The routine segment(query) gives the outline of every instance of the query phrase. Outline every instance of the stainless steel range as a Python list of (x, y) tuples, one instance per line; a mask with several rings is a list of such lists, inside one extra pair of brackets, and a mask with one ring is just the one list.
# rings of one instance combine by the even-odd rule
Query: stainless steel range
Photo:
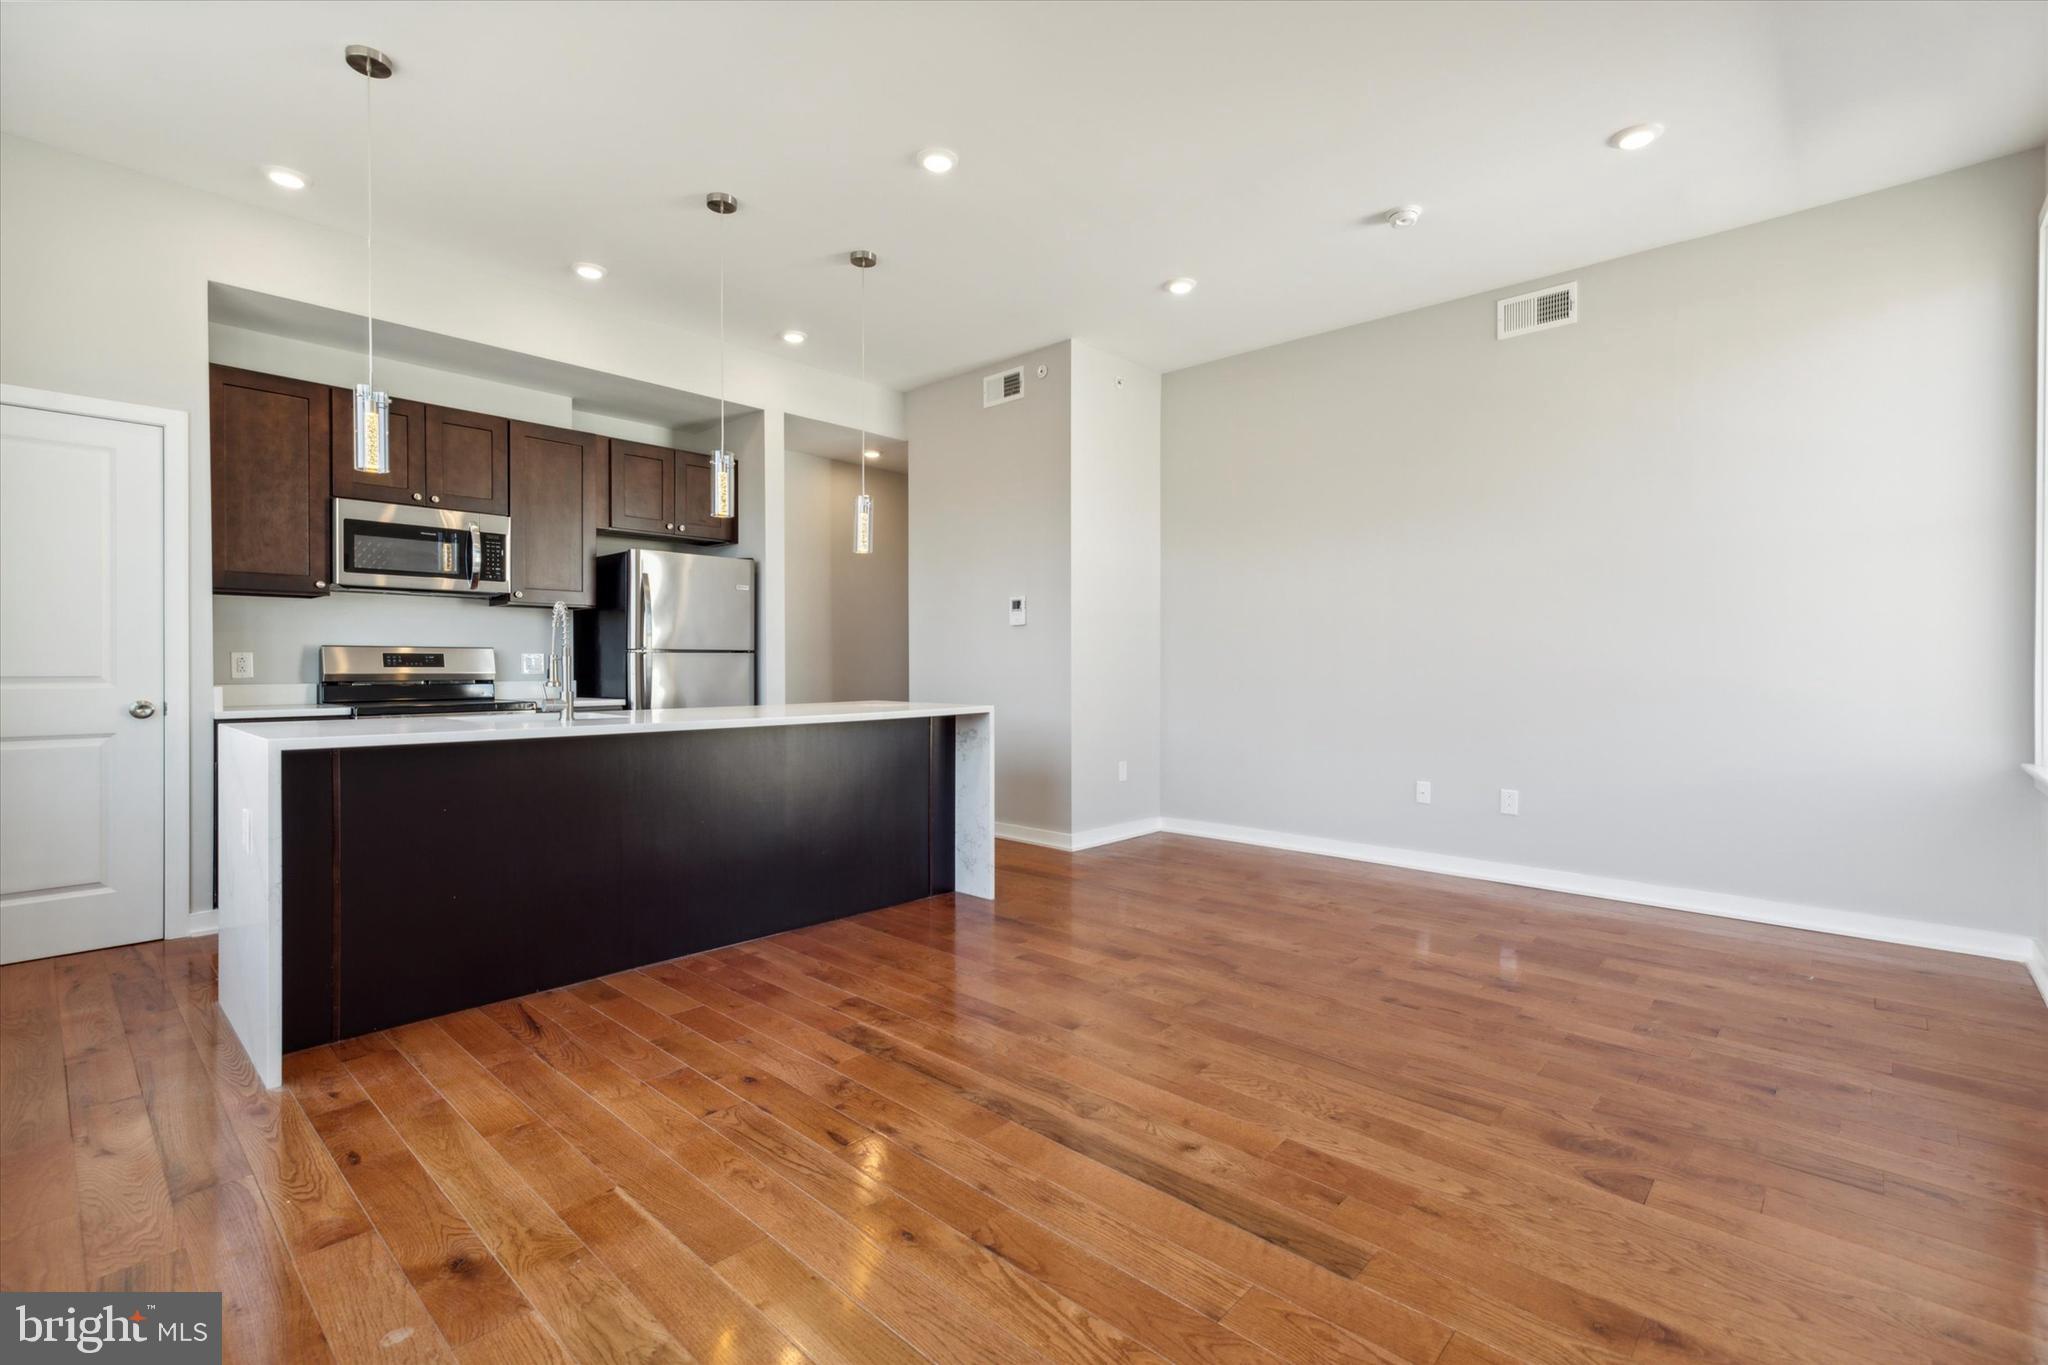
[(394, 646), (322, 646), (321, 655), (320, 703), (348, 705), (355, 717), (540, 710), (537, 701), (500, 701), (496, 694), (495, 651), (489, 648)]

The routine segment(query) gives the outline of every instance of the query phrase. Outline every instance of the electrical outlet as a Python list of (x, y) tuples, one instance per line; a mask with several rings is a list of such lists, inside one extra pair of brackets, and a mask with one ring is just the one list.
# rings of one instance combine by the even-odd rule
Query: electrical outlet
[(521, 665), (523, 674), (537, 676), (545, 673), (546, 669), (545, 657), (544, 653), (521, 653)]
[(1500, 793), (1500, 813), (1509, 816), (1517, 816), (1519, 812), (1519, 789), (1501, 788)]
[(231, 677), (235, 679), (252, 679), (256, 676), (254, 652), (242, 651), (231, 652)]
[(1431, 804), (1433, 798), (1432, 785), (1429, 780), (1417, 780), (1415, 784), (1414, 799), (1417, 804)]
[(1127, 782), (1129, 774), (1129, 765), (1127, 760), (1119, 760), (1117, 764), (1117, 780), (1120, 782)]

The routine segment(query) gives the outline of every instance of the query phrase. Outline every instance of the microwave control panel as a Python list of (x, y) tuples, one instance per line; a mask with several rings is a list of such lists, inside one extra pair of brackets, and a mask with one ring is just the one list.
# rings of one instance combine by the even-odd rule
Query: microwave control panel
[(482, 533), (481, 538), (481, 560), (478, 577), (485, 582), (508, 582), (506, 567), (506, 536), (494, 533)]

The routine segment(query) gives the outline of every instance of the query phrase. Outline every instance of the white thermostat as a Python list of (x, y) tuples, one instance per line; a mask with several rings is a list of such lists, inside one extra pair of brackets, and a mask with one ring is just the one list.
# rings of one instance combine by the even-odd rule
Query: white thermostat
[(1014, 626), (1024, 626), (1027, 621), (1027, 610), (1026, 599), (1022, 594), (1009, 598), (1009, 625)]

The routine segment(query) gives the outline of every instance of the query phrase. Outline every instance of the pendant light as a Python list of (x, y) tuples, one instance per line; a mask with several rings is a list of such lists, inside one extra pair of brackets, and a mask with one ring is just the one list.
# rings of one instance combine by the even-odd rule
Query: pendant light
[(390, 400), (386, 393), (377, 389), (374, 382), (373, 203), (374, 168), (370, 95), (377, 81), (391, 78), (395, 66), (386, 54), (360, 43), (345, 48), (345, 63), (365, 78), (365, 192), (366, 287), (365, 304), (366, 330), (366, 381), (354, 387), (352, 468), (358, 473), (387, 475), (392, 469), (389, 423)]
[[(725, 251), (722, 229), (719, 256), (719, 334), (720, 356), (719, 399), (720, 432), (717, 449), (712, 453), (710, 516), (727, 520), (734, 515), (735, 463), (726, 441), (725, 416), (726, 345), (725, 306)], [(722, 217), (737, 213), (739, 205), (735, 197), (728, 193), (714, 192), (707, 195), (706, 204), (710, 211)]]
[[(873, 553), (873, 502), (865, 487), (867, 440), (863, 426), (856, 455), (860, 470), (860, 490), (856, 498), (853, 552), (858, 555), (868, 555)], [(866, 272), (878, 263), (875, 253), (868, 250), (853, 250), (848, 260), (860, 272), (859, 341), (860, 371), (863, 407), (866, 401), (866, 375), (865, 288)]]

